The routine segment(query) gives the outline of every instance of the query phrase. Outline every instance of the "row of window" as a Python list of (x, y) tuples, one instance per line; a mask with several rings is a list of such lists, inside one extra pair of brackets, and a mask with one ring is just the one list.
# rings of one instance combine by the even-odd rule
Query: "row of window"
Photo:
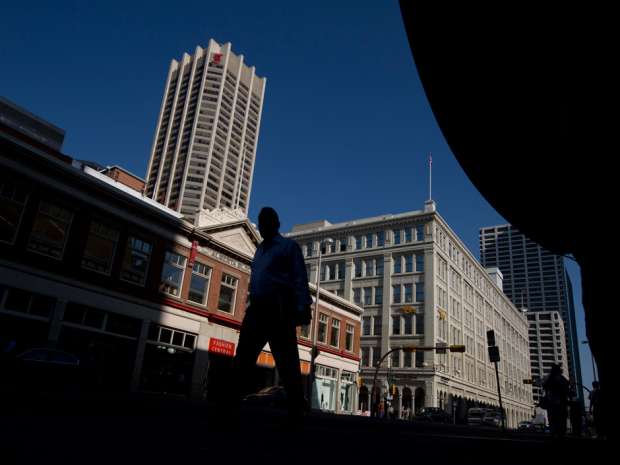
[[(397, 245), (408, 243), (424, 241), (424, 225), (421, 224), (414, 227), (410, 227), (401, 229), (394, 229), (388, 232), (391, 236), (392, 244)], [(370, 233), (363, 235), (357, 235), (353, 237), (352, 250), (360, 250), (378, 247), (384, 247), (386, 243), (386, 231), (379, 231), (375, 233)], [(333, 253), (346, 252), (348, 248), (348, 238), (341, 238), (333, 241), (329, 247), (322, 251), (322, 253)], [(315, 252), (315, 243), (309, 242), (303, 245), (304, 256), (308, 257), (312, 257)]]
[[(47, 201), (41, 201), (27, 243), (27, 250), (58, 260), (62, 260), (69, 232), (74, 216), (72, 211)], [(120, 245), (120, 231), (97, 220), (92, 220), (81, 261), (81, 267), (110, 277), (113, 263)], [(0, 240), (12, 244), (15, 240), (28, 197), (26, 193), (18, 188), (4, 182), (0, 187), (0, 217), (8, 220), (0, 222)], [(152, 243), (131, 235), (125, 246), (119, 279), (140, 286), (144, 286), (153, 250)], [(160, 280), (160, 291), (176, 297), (180, 297), (187, 260), (184, 256), (167, 251)], [(196, 261), (193, 265), (188, 300), (201, 305), (206, 305), (212, 268), (207, 265)], [(233, 313), (238, 278), (223, 273), (218, 300), (218, 309), (225, 312)]]
[[(414, 353), (415, 353), (415, 367), (418, 368), (424, 367), (424, 353), (420, 351), (416, 352), (403, 352), (398, 349), (391, 354), (390, 360), (392, 368), (414, 368)], [(365, 346), (361, 348), (361, 367), (376, 367), (381, 359), (381, 351), (380, 347), (369, 347)]]
[[(317, 341), (324, 344), (328, 344), (335, 348), (340, 348), (341, 320), (327, 315), (323, 313), (319, 313), (317, 333)], [(354, 325), (349, 323), (345, 323), (345, 328), (344, 349), (348, 352), (353, 352), (354, 348)], [(306, 339), (310, 339), (310, 325), (301, 326), (300, 336)]]
[[(414, 335), (418, 336), (424, 334), (424, 315), (420, 314), (403, 314), (401, 315), (392, 315), (391, 322), (392, 325), (391, 330), (391, 335)], [(375, 316), (364, 316), (362, 319), (362, 336), (381, 336), (382, 330), (382, 315), (377, 315)]]

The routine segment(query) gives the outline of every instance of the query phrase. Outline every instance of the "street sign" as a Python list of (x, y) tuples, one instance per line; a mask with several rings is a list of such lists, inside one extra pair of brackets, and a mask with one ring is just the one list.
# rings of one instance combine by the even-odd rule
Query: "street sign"
[(451, 353), (452, 352), (462, 353), (466, 351), (466, 349), (465, 345), (452, 345), (448, 347)]
[(499, 362), (500, 360), (499, 347), (495, 346), (490, 346), (492, 347), (488, 347), (488, 350), (490, 362)]
[(494, 330), (488, 330), (487, 333), (487, 344), (490, 348), (490, 346), (494, 346), (496, 345), (495, 338)]

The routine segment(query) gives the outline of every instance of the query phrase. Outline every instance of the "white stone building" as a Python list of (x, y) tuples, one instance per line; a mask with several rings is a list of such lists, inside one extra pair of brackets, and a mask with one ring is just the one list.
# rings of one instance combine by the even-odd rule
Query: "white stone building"
[(391, 349), (408, 345), (465, 344), (466, 353), (395, 352), (383, 363), (379, 371), (379, 384), (384, 394), (388, 385), (396, 388), (393, 403), (398, 414), (406, 408), (416, 411), (423, 407), (442, 407), (462, 419), (468, 405), (498, 405), (495, 367), (488, 361), (486, 334), (487, 329), (494, 329), (502, 358), (499, 367), (503, 401), (509, 427), (516, 427), (519, 421), (530, 419), (533, 409), (531, 386), (523, 384), (524, 379), (530, 378), (530, 364), (528, 347), (528, 325), (525, 315), (516, 308), (502, 292), (500, 272), (483, 268), (435, 209), (433, 201), (426, 203), (423, 211), (387, 215), (335, 224), (324, 221), (295, 226), (288, 236), (299, 242), (305, 255), (311, 282), (316, 280), (319, 245), (328, 238), (333, 241), (325, 247), (320, 269), (322, 287), (363, 307), (361, 352), (363, 384), (360, 389), (360, 410), (367, 409), (375, 364)]

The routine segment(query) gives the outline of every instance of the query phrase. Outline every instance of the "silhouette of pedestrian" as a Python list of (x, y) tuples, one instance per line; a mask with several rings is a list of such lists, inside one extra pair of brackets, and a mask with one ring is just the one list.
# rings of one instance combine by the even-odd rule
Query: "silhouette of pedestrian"
[(571, 428), (571, 434), (574, 436), (581, 437), (583, 430), (583, 411), (581, 401), (580, 403), (576, 390), (577, 388), (573, 383), (570, 388), (569, 414), (570, 418)]
[(545, 407), (548, 413), (550, 429), (553, 437), (562, 437), (566, 434), (567, 418), (568, 414), (569, 382), (562, 374), (562, 370), (559, 364), (553, 364), (550, 373), (543, 385), (545, 392)]
[(589, 411), (592, 416), (594, 427), (597, 437), (601, 437), (603, 434), (602, 430), (602, 426), (600, 406), (600, 385), (598, 381), (594, 381), (592, 384), (592, 390), (589, 396), (590, 405), (589, 407)]
[(247, 393), (255, 370), (257, 358), (264, 346), (268, 342), (275, 360), (276, 366), (287, 394), (289, 422), (296, 425), (300, 422), (307, 407), (304, 397), (297, 342), (296, 326), (310, 324), (312, 299), (309, 290), (307, 273), (302, 253), (298, 244), (292, 240), (282, 237), (279, 233), (280, 221), (277, 213), (272, 207), (264, 207), (260, 212), (258, 218), (258, 227), (263, 240), (257, 249), (252, 264), (249, 303), (240, 331), (238, 346), (233, 365), (235, 398), (233, 407), (236, 417), (241, 395)]

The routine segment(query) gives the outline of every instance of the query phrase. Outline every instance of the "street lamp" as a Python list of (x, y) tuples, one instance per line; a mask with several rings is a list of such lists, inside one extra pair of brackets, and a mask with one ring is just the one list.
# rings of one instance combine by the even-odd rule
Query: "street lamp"
[[(591, 349), (590, 349), (592, 361), (593, 373), (593, 381), (597, 381), (596, 370), (596, 366), (594, 357)], [(589, 340), (586, 340), (582, 341), (582, 344), (587, 344), (589, 347)]]
[(318, 258), (316, 276), (316, 292), (314, 313), (313, 317), (314, 323), (314, 327), (312, 330), (310, 371), (308, 392), (310, 404), (311, 407), (312, 403), (312, 394), (316, 376), (315, 363), (318, 350), (316, 346), (317, 342), (318, 327), (319, 323), (318, 319), (319, 313), (320, 283), (322, 250), (323, 245), (330, 246), (334, 241), (330, 238), (325, 238), (319, 242)]

